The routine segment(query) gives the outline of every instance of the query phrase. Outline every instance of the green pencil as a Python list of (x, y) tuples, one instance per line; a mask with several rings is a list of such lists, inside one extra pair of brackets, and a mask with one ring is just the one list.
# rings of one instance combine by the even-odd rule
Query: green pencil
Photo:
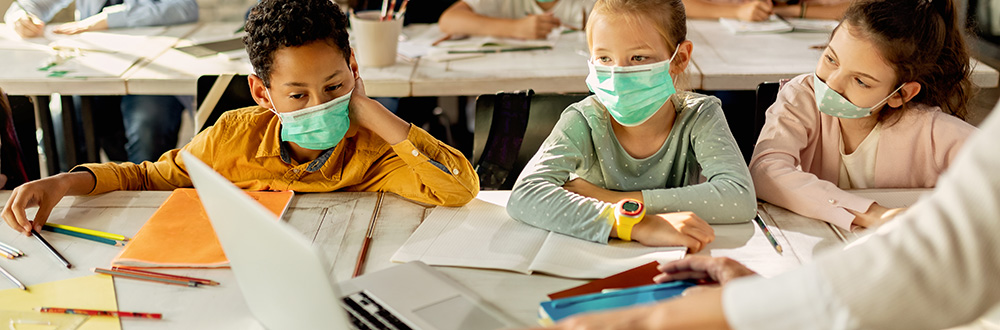
[(96, 236), (56, 227), (46, 225), (42, 227), (44, 230), (67, 235), (75, 237), (115, 246), (125, 246), (125, 242)]

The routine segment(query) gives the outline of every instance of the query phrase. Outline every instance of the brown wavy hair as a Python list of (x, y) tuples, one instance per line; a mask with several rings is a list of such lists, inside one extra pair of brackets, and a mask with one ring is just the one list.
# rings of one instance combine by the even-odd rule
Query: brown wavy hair
[[(852, 32), (873, 42), (887, 63), (893, 66), (897, 75), (896, 85), (911, 81), (920, 83), (921, 91), (911, 101), (941, 108), (944, 112), (965, 120), (968, 114), (967, 106), (974, 92), (970, 79), (970, 56), (957, 21), (957, 15), (954, 3), (950, 0), (855, 0), (847, 10), (841, 24), (851, 24)], [(900, 109), (886, 106), (879, 114), (879, 121), (889, 118)]]

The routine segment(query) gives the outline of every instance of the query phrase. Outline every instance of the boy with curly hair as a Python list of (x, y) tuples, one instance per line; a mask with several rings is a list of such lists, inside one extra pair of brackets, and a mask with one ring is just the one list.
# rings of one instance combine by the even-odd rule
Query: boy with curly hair
[[(464, 205), (477, 195), (479, 183), (471, 164), (461, 153), (399, 118), (367, 96), (348, 38), (345, 14), (329, 0), (263, 0), (253, 8), (247, 22), (244, 40), (255, 73), (248, 78), (251, 93), (258, 105), (226, 112), (213, 126), (198, 134), (183, 149), (189, 151), (242, 189), (255, 190), (292, 190), (302, 192), (359, 191), (389, 191), (419, 202), (450, 206)], [(164, 153), (157, 162), (90, 164), (80, 165), (69, 172), (27, 183), (15, 189), (3, 210), (2, 217), (11, 227), (28, 235), (32, 227), (40, 230), (54, 206), (65, 195), (97, 194), (117, 190), (167, 190), (193, 186), (177, 149)], [(26, 218), (25, 208), (40, 207), (33, 221)]]

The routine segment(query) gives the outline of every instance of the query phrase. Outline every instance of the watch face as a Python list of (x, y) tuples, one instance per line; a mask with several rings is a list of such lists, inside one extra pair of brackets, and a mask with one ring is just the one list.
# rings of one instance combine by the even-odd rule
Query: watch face
[(641, 203), (633, 200), (626, 200), (621, 205), (621, 213), (627, 215), (632, 216), (637, 215), (641, 212), (643, 207)]

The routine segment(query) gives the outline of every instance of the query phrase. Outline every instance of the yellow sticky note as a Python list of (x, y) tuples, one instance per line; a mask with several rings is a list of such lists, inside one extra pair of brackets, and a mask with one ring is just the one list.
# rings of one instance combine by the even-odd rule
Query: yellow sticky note
[[(82, 277), (28, 286), (28, 292), (15, 288), (0, 291), (0, 310), (23, 311), (31, 311), (39, 307), (58, 307), (103, 310), (118, 310), (113, 280), (111, 276), (103, 275), (93, 275)], [(118, 317), (90, 317), (79, 329), (85, 330), (110, 329), (121, 330), (121, 324)]]

